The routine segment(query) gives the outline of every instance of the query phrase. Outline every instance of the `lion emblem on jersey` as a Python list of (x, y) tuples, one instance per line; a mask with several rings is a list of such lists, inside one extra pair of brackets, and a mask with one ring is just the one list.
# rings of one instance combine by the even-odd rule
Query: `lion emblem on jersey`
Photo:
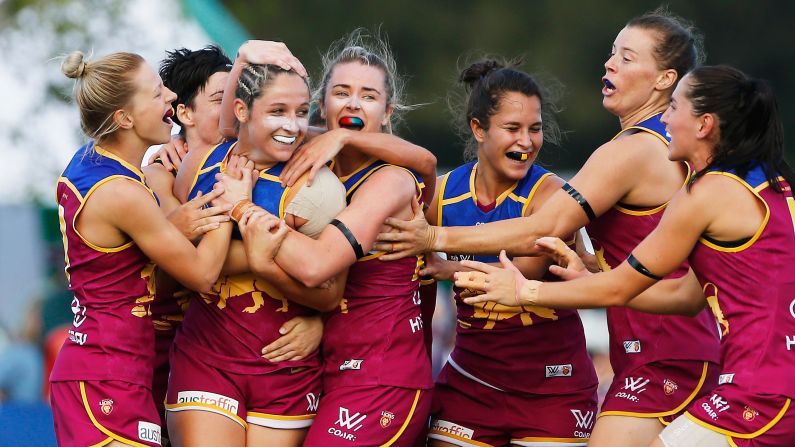
[[(254, 313), (264, 306), (265, 300), (265, 295), (269, 298), (279, 302), (279, 307), (275, 310), (278, 312), (287, 312), (289, 307), (287, 299), (276, 289), (264, 280), (258, 279), (251, 275), (244, 275), (226, 276), (219, 279), (213, 287), (213, 293), (220, 298), (216, 304), (219, 309), (226, 309), (228, 301), (234, 298), (239, 299), (242, 297), (250, 297), (252, 302), (250, 306), (245, 307), (242, 311), (245, 313)], [(203, 299), (209, 304), (214, 300), (210, 297), (202, 294)]]
[(386, 411), (382, 411), (380, 421), (379, 421), (382, 428), (387, 428), (395, 418), (395, 416), (392, 412)]
[(749, 422), (755, 419), (755, 417), (760, 413), (754, 409), (748, 406), (745, 406), (743, 413), (743, 419)]
[(483, 329), (492, 329), (500, 321), (512, 318), (518, 315), (523, 326), (528, 326), (533, 324), (533, 318), (531, 314), (535, 314), (538, 317), (557, 321), (558, 317), (554, 309), (537, 306), (507, 306), (493, 302), (480, 302), (472, 305), (474, 309), (473, 318), (486, 320)]
[(134, 306), (131, 312), (134, 316), (141, 317), (151, 316), (151, 312), (150, 307), (155, 298), (156, 285), (154, 272), (155, 272), (155, 263), (148, 263), (142, 271), (140, 275), (142, 279), (146, 281), (147, 287), (147, 294), (136, 299), (135, 302), (136, 306)]
[(103, 414), (108, 415), (113, 411), (113, 407), (114, 401), (111, 399), (104, 399), (99, 402), (100, 410), (101, 410)]
[(726, 336), (729, 332), (729, 322), (725, 318), (718, 299), (718, 290), (717, 286), (710, 282), (707, 282), (703, 287), (704, 296), (706, 297), (708, 304), (719, 325), (721, 332), (721, 337)]
[(663, 385), (664, 391), (666, 395), (670, 395), (674, 393), (678, 388), (678, 385), (674, 382), (668, 379), (665, 379)]

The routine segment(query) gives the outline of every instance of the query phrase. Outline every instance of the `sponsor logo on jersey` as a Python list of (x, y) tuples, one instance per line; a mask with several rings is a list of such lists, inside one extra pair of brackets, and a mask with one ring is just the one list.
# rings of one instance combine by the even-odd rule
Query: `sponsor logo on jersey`
[(754, 409), (748, 406), (745, 406), (744, 409), (743, 414), (743, 418), (747, 421), (749, 422), (755, 419), (755, 417), (760, 413)]
[(71, 304), (71, 309), (73, 313), (73, 326), (76, 328), (80, 327), (86, 319), (86, 307), (81, 305), (77, 297), (73, 297)]
[(219, 394), (201, 391), (180, 391), (177, 396), (177, 404), (195, 403), (199, 403), (207, 405), (211, 405), (217, 407), (233, 414), (237, 414), (239, 403), (237, 400)]
[(730, 373), (726, 374), (720, 374), (718, 384), (720, 385), (730, 383), (732, 383), (735, 375), (734, 373)]
[(363, 359), (348, 359), (350, 360), (345, 360), (342, 365), (340, 365), (339, 369), (340, 371), (351, 370), (360, 370), (363, 362)]
[(627, 354), (633, 354), (641, 352), (641, 344), (640, 340), (627, 340), (622, 343)]
[(573, 368), (571, 364), (562, 364), (558, 365), (545, 365), (545, 378), (558, 377), (572, 377)]
[(68, 331), (69, 335), (69, 340), (82, 346), (86, 343), (87, 338), (87, 334), (77, 331), (71, 329)]
[(152, 423), (148, 422), (140, 421), (138, 423), (138, 436), (140, 440), (147, 441), (161, 445), (161, 427), (157, 424)]
[(642, 377), (627, 377), (625, 380), (624, 390), (629, 390), (636, 393), (641, 393), (645, 391), (645, 387), (650, 381), (650, 379), (646, 379)]
[(785, 336), (786, 343), (786, 347), (787, 351), (791, 351), (793, 346), (795, 346), (795, 335), (791, 336)]
[(663, 389), (666, 395), (670, 395), (674, 393), (678, 388), (678, 386), (675, 382), (668, 379), (665, 379), (663, 383)]
[(646, 390), (645, 386), (651, 381), (642, 377), (627, 377), (625, 380), (625, 384), (623, 388), (624, 391), (620, 391), (614, 395), (616, 397), (626, 399), (637, 404), (640, 400), (636, 394), (640, 394)]
[(353, 433), (361, 429), (363, 425), (363, 422), (368, 415), (358, 412), (351, 414), (349, 409), (339, 406), (339, 418), (334, 424), (342, 428), (337, 428), (333, 426), (328, 428), (328, 433), (346, 440), (354, 442), (356, 441), (356, 437)]
[(114, 401), (111, 399), (104, 399), (99, 402), (100, 409), (104, 415), (110, 415), (113, 410)]
[(395, 416), (392, 412), (386, 411), (382, 411), (381, 413), (381, 417), (379, 421), (382, 428), (387, 428), (395, 418)]
[(308, 402), (307, 410), (305, 411), (309, 412), (313, 412), (312, 413), (316, 412), (319, 404), (320, 395), (314, 395), (316, 394), (310, 392), (306, 394), (306, 398)]
[(434, 419), (431, 428), (431, 432), (435, 432), (443, 434), (449, 434), (458, 437), (468, 439), (473, 439), (474, 435), (474, 430), (448, 421), (438, 419)]
[(718, 414), (726, 411), (730, 408), (729, 402), (717, 394), (712, 394), (708, 402), (703, 402), (701, 405), (702, 409), (714, 420), (718, 420)]
[(594, 422), (594, 411), (589, 411), (583, 412), (578, 409), (572, 409), (570, 410), (573, 415), (575, 419), (576, 427), (578, 428), (590, 430), (593, 426)]

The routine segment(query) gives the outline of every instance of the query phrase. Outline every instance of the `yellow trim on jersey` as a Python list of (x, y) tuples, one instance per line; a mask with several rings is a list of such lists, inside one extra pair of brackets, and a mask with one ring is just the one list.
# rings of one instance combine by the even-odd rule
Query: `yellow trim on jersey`
[(477, 441), (459, 436), (447, 433), (431, 430), (428, 432), (429, 438), (431, 434), (432, 435), (436, 435), (441, 437), (445, 437), (453, 439), (457, 441), (466, 443), (478, 447), (494, 447), (493, 445)]
[(584, 445), (587, 444), (588, 440), (587, 438), (565, 438), (543, 437), (527, 437), (523, 438), (512, 438), (510, 442), (541, 442), (564, 443), (575, 443)]
[[(618, 211), (624, 214), (635, 216), (646, 216), (655, 214), (664, 210), (671, 201), (667, 201), (662, 204), (658, 206), (651, 209), (645, 210), (633, 210), (619, 205), (617, 204), (613, 207)], [(692, 170), (687, 162), (682, 162), (685, 166), (687, 172), (682, 187), (686, 186), (692, 174)]]
[(278, 176), (275, 176), (271, 174), (268, 174), (264, 171), (260, 173), (259, 178), (279, 183), (281, 183), (281, 181)]
[(551, 172), (550, 172), (541, 176), (531, 190), (528, 195), (521, 211), (521, 217), (525, 216), (527, 207), (529, 206), (533, 199), (538, 189), (542, 183), (553, 175)]
[(785, 403), (777, 415), (767, 424), (755, 432), (748, 434), (743, 434), (724, 429), (705, 422), (694, 416), (688, 412), (685, 412), (684, 415), (694, 422), (703, 427), (725, 435), (742, 439), (750, 439), (755, 438), (763, 434), (771, 428), (783, 418), (791, 403), (791, 399), (787, 398)]
[(471, 196), (472, 198), (472, 194), (471, 192), (467, 192), (458, 196), (448, 199), (443, 200), (441, 203), (444, 205), (448, 205), (457, 203), (470, 198)]
[(787, 197), (786, 199), (790, 212), (793, 224), (793, 229), (795, 232), (795, 198), (791, 197)]
[[(82, 195), (78, 190), (75, 185), (72, 184), (70, 180), (66, 177), (61, 176), (58, 181), (58, 183), (63, 183), (77, 196), (81, 203), (82, 203), (84, 199)], [(59, 197), (58, 196), (56, 202), (61, 198)]]
[(637, 126), (637, 124), (647, 120), (656, 115), (664, 113), (662, 112), (655, 112), (641, 119), (634, 125), (621, 130), (609, 141), (613, 141), (623, 134), (631, 130), (637, 130), (649, 133), (655, 136), (663, 142), (667, 147), (669, 144), (668, 140), (665, 137), (653, 130), (646, 128)]
[(115, 440), (111, 437), (109, 437), (104, 440), (90, 446), (88, 447), (101, 447), (106, 445)]
[(654, 413), (642, 413), (622, 411), (605, 411), (600, 413), (597, 418), (604, 416), (625, 416), (645, 418), (659, 418), (679, 413), (691, 403), (702, 389), (708, 374), (709, 362), (702, 362), (704, 363), (701, 377), (697, 385), (689, 396), (676, 408), (670, 411)]
[[(366, 160), (360, 165), (356, 168), (350, 174), (338, 176), (339, 180), (344, 183), (348, 179), (364, 169), (377, 160), (375, 157), (371, 157)], [(332, 165), (331, 168), (333, 169), (334, 164), (334, 160), (331, 161)]]
[(444, 195), (444, 190), (445, 192), (447, 182), (451, 172), (447, 172), (442, 178), (439, 188), (437, 199), (437, 222), (434, 224), (437, 226), (442, 226), (442, 216), (444, 203), (443, 199)]
[(104, 434), (117, 441), (128, 444), (135, 447), (150, 447), (146, 444), (140, 443), (123, 437), (114, 433), (107, 429), (98, 422), (94, 416), (88, 403), (85, 388), (85, 381), (79, 381), (79, 385), (82, 401), (85, 409), (93, 425)]
[(97, 145), (95, 145), (94, 148), (95, 152), (105, 157), (109, 158), (118, 162), (128, 169), (132, 171), (140, 177), (140, 181), (143, 182), (145, 178), (143, 173), (140, 168), (134, 166), (122, 159), (118, 156), (104, 149)]
[[(97, 188), (111, 180), (119, 178), (125, 179), (141, 186), (147, 190), (156, 201), (154, 193), (143, 181), (137, 181), (125, 175), (117, 174), (105, 178), (93, 185), (91, 189), (86, 194), (84, 198), (80, 201), (80, 205), (76, 211), (72, 221), (72, 227), (77, 236), (90, 248), (97, 252), (106, 253), (114, 253), (122, 251), (133, 246), (136, 243), (132, 240), (120, 246), (112, 247), (102, 247), (94, 244), (87, 240), (78, 230), (76, 222), (85, 204), (90, 196)], [(66, 183), (70, 185), (72, 183)]]
[[(346, 198), (351, 195), (356, 191), (360, 184), (364, 182), (368, 178), (375, 172), (380, 169), (389, 165), (385, 164), (376, 167), (364, 175), (349, 188), (346, 191)], [(368, 163), (364, 166), (358, 169), (352, 174), (345, 176), (346, 179), (351, 176), (365, 168), (370, 165)], [(371, 159), (370, 163), (374, 162), (376, 159)], [(341, 182), (345, 183), (344, 182), (343, 178), (340, 178)]]
[(395, 435), (380, 447), (386, 447), (390, 446), (399, 439), (411, 421), (417, 406), (422, 390), (417, 390), (410, 410), (403, 424)]
[[(476, 206), (478, 203), (475, 185), (475, 180), (477, 169), (479, 162), (478, 162), (473, 165), (470, 176), (469, 184), (471, 196)], [(501, 204), (513, 191), (517, 186), (519, 182), (515, 182), (512, 186), (498, 196), (495, 201), (495, 208), (501, 205)]]
[(245, 428), (247, 428), (247, 422), (235, 414), (216, 406), (200, 402), (185, 402), (187, 403), (169, 404), (165, 403), (165, 409), (173, 411), (185, 411), (178, 409), (184, 408), (187, 410), (205, 411), (197, 408), (185, 408), (187, 407), (203, 407), (212, 410), (218, 414), (220, 414), (229, 418), (240, 424)]
[(308, 414), (304, 415), (297, 415), (293, 416), (283, 415), (270, 414), (257, 412), (246, 412), (247, 416), (253, 416), (268, 419), (287, 421), (294, 421), (311, 420), (315, 417), (315, 413)]
[(769, 185), (767, 181), (756, 188), (751, 187), (745, 180), (733, 174), (725, 172), (712, 171), (704, 175), (719, 175), (726, 176), (735, 180), (744, 186), (760, 200), (765, 207), (765, 216), (760, 226), (750, 240), (738, 247), (724, 247), (717, 245), (702, 237), (699, 240), (700, 243), (716, 251), (734, 253), (742, 251), (748, 248), (756, 242), (766, 227), (770, 217), (770, 208), (764, 199), (760, 196), (759, 192)]
[(382, 251), (376, 251), (378, 252), (368, 254), (363, 257), (358, 259), (357, 262), (361, 262), (370, 260), (375, 259), (384, 255), (386, 253)]
[(738, 447), (737, 445), (730, 436), (726, 436), (728, 444), (729, 442), (730, 447)]
[[(220, 145), (225, 143), (222, 142), (214, 146), (204, 155), (199, 164), (199, 167), (194, 175), (189, 187), (188, 192), (192, 191), (196, 184), (200, 175), (207, 172), (219, 164), (215, 164), (209, 167), (202, 168), (208, 159)], [(237, 141), (230, 145), (230, 149), (227, 153), (224, 158), (225, 160), (231, 150), (237, 143)]]

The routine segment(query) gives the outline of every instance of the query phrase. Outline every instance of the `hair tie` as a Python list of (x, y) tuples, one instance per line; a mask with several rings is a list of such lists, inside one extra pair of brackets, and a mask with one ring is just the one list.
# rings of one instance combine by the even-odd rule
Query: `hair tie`
[(77, 69), (77, 77), (79, 78), (83, 76), (87, 67), (87, 63), (83, 61), (81, 61)]

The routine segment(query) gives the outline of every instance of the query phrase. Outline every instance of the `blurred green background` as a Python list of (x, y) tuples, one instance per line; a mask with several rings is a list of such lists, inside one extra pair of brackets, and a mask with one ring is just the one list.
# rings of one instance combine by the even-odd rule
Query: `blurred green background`
[[(228, 0), (223, 3), (253, 37), (283, 40), (314, 74), (319, 70), (319, 55), (334, 40), (356, 27), (381, 28), (388, 36), (401, 71), (409, 77), (408, 90), (411, 102), (429, 104), (409, 114), (401, 133), (407, 138), (432, 150), (438, 155), (440, 166), (454, 166), (461, 163), (461, 144), (452, 132), (445, 98), (448, 91), (455, 88), (456, 68), (469, 55), (488, 53), (510, 57), (524, 55), (526, 71), (551, 75), (564, 84), (563, 110), (558, 119), (567, 136), (559, 148), (546, 147), (541, 160), (555, 169), (576, 170), (596, 147), (614, 135), (618, 128), (617, 120), (601, 108), (600, 79), (613, 39), (629, 18), (659, 7), (661, 2), (637, 0), (585, 1), (474, 1), (452, 0), (430, 1), (407, 0), (394, 2), (372, 1), (270, 1)], [(790, 141), (795, 137), (795, 89), (790, 81), (795, 63), (795, 1), (736, 1), (702, 0), (667, 2), (671, 11), (693, 22), (704, 35), (708, 64), (732, 64), (752, 75), (768, 79), (776, 91)]]

